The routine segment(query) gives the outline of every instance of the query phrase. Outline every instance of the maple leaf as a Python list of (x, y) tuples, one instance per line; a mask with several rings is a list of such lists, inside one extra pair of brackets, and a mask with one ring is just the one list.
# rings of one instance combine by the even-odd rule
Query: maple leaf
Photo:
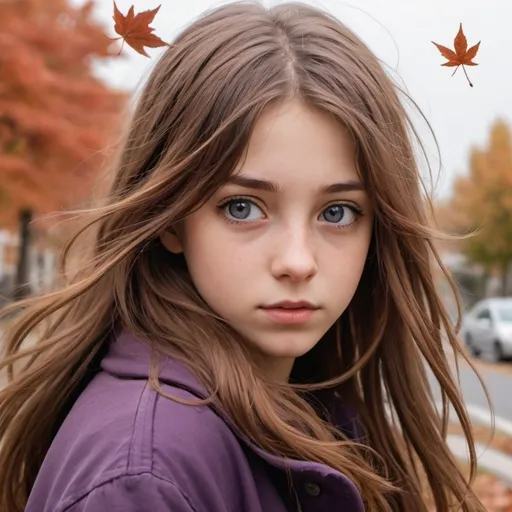
[(163, 41), (153, 33), (154, 29), (149, 27), (149, 24), (153, 22), (154, 18), (161, 6), (152, 10), (148, 10), (135, 14), (133, 4), (130, 8), (126, 16), (120, 12), (114, 1), (114, 13), (113, 18), (115, 22), (114, 29), (128, 45), (140, 54), (144, 56), (149, 57), (144, 48), (144, 47), (153, 48), (168, 46), (168, 43)]
[(444, 57), (449, 61), (440, 65), (450, 67), (457, 67), (452, 74), (452, 77), (461, 65), (463, 69), (470, 86), (473, 87), (464, 67), (465, 65), (470, 66), (474, 66), (479, 65), (472, 60), (477, 54), (481, 41), (475, 45), (468, 49), (467, 50), (468, 43), (462, 27), (462, 23), (460, 23), (459, 30), (454, 40), (454, 51), (442, 45), (432, 42), (438, 49), (442, 55)]

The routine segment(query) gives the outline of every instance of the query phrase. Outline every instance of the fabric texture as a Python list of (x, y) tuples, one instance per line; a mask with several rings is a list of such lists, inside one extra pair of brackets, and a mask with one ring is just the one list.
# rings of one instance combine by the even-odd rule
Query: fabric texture
[[(108, 352), (101, 362), (101, 369), (80, 393), (55, 436), (38, 475), (26, 508), (26, 512), (285, 512), (300, 510), (304, 512), (362, 512), (364, 508), (360, 494), (350, 479), (326, 466), (318, 463), (284, 459), (265, 452), (235, 432), (228, 421), (207, 405), (185, 405), (161, 396), (149, 386), (150, 350), (148, 345), (126, 331), (109, 344)], [(176, 397), (190, 401), (207, 395), (193, 373), (176, 361), (166, 357), (160, 377), (162, 391)], [(338, 415), (336, 421), (346, 428), (352, 418)], [(285, 468), (290, 470), (292, 486), (288, 483)]]

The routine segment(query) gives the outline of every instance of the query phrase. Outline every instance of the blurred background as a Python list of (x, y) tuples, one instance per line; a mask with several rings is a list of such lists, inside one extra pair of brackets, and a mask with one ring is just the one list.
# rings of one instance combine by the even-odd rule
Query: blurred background
[[(512, 498), (508, 487), (512, 482), (512, 406), (507, 395), (512, 386), (512, 302), (504, 299), (512, 297), (512, 72), (508, 64), (512, 33), (509, 29), (512, 4), (503, 0), (408, 0), (355, 0), (351, 2), (321, 0), (307, 2), (328, 10), (355, 31), (379, 57), (389, 73), (411, 99), (403, 99), (427, 153), (417, 152), (427, 188), (434, 196), (437, 223), (444, 231), (458, 235), (475, 234), (471, 238), (436, 241), (442, 260), (455, 279), (464, 304), (463, 340), (483, 375), (495, 403), (500, 429), (481, 457), (488, 471), (478, 478), (491, 510), (512, 510)], [(112, 0), (0, 0), (0, 303), (58, 287), (58, 253), (73, 227), (65, 211), (85, 204), (122, 123), (122, 113), (132, 105), (164, 48), (149, 50), (150, 59), (115, 40)], [(222, 3), (208, 0), (164, 1), (151, 27), (166, 42), (203, 11)], [(482, 41), (475, 61), (479, 65), (465, 68), (474, 87), (470, 87), (463, 70), (440, 66), (445, 61), (431, 41), (451, 47), (461, 22), (470, 47)], [(461, 380), (465, 396), (473, 409), (473, 419), (483, 439), (490, 424), (485, 397), (468, 368), (463, 367)], [(136, 12), (158, 7), (158, 0), (118, 0), (116, 4), (124, 15), (133, 4)], [(438, 271), (438, 286), (454, 319), (457, 311), (448, 284)], [(458, 425), (453, 424), (453, 449), (463, 455), (464, 447), (457, 448)]]

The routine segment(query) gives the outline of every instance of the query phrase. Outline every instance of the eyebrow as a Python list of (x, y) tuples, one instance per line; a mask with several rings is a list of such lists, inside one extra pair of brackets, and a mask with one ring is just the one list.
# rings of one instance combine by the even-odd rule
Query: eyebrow
[[(234, 175), (230, 177), (227, 183), (230, 184), (234, 184), (246, 188), (276, 193), (280, 191), (280, 187), (276, 182), (254, 178), (249, 176)], [(336, 183), (319, 187), (318, 193), (323, 194), (328, 194), (353, 191), (364, 191), (365, 189), (364, 185), (358, 180), (348, 180), (348, 181)]]

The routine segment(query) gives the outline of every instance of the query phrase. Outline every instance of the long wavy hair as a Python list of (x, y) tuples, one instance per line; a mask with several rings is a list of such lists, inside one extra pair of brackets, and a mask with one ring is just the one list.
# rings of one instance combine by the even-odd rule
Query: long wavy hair
[[(177, 37), (160, 59), (148, 79), (110, 165), (113, 177), (105, 200), (70, 241), (62, 253), (63, 268), (79, 242), (88, 239), (89, 254), (58, 291), (13, 304), (4, 313), (17, 315), (4, 336), (5, 351), (0, 368), (8, 371), (9, 381), (0, 393), (0, 510), (22, 512), (46, 452), (75, 394), (86, 384), (88, 373), (103, 353), (111, 334), (125, 329), (149, 343), (154, 351), (174, 356), (190, 367), (238, 429), (265, 450), (285, 457), (321, 462), (349, 476), (359, 488), (368, 511), (426, 512), (429, 494), (440, 512), (457, 504), (466, 512), (484, 511), (446, 443), (448, 409), (451, 403), (460, 421), (471, 451), (471, 480), (476, 472), (476, 459), (470, 424), (445, 346), (465, 357), (454, 327), (436, 290), (433, 266), (438, 264), (458, 294), (435, 249), (428, 200), (414, 156), (413, 143), (418, 138), (401, 101), (402, 92), (364, 43), (338, 20), (310, 6), (291, 3), (268, 8), (245, 2), (222, 6), (203, 15)], [(204, 204), (229, 177), (244, 156), (254, 123), (265, 107), (296, 97), (339, 120), (354, 138), (358, 170), (376, 210), (372, 243), (360, 284), (347, 310), (310, 352), (297, 360), (290, 383), (270, 383), (251, 360), (240, 335), (210, 309), (193, 285), (182, 255), (172, 255), (162, 247), (159, 235)], [(319, 414), (310, 399), (316, 392), (339, 399), (355, 409), (366, 430), (363, 442), (356, 444)], [(429, 383), (428, 372), (439, 382), (443, 408), (438, 412)], [(156, 364), (151, 370), (151, 383), (159, 390)], [(37, 342), (21, 345), (37, 332)]]

